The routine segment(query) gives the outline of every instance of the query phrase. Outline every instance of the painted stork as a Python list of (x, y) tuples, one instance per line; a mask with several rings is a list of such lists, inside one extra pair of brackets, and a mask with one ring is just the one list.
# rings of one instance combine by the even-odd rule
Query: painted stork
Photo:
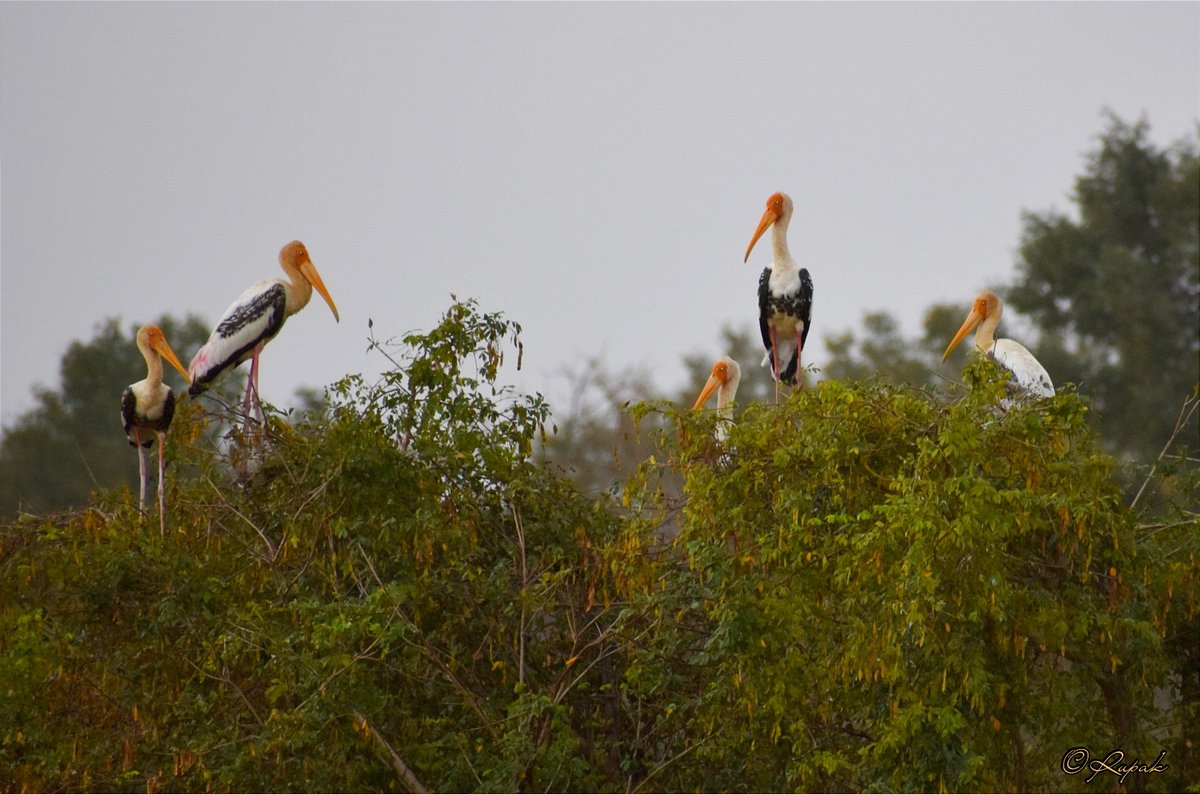
[(167, 430), (173, 418), (175, 407), (175, 397), (172, 389), (163, 383), (163, 357), (190, 382), (188, 373), (170, 346), (160, 328), (151, 325), (140, 328), (136, 336), (136, 343), (146, 362), (148, 373), (146, 378), (129, 386), (122, 395), (121, 414), (124, 430), (131, 445), (137, 448), (139, 459), (140, 491), (139, 507), (144, 513), (147, 481), (145, 451), (157, 436), (158, 444), (158, 501), (160, 517), (160, 532), (165, 534), (164, 501), (164, 448)]
[(740, 380), (740, 366), (730, 356), (724, 356), (713, 365), (710, 376), (705, 384), (694, 405), (693, 410), (700, 408), (716, 390), (718, 423), (715, 433), (716, 441), (723, 442), (728, 438), (728, 426), (732, 421), (732, 404), (735, 398)]
[(967, 317), (943, 355), (943, 362), (971, 330), (977, 328), (974, 339), (976, 350), (992, 359), (1010, 374), (1009, 391), (1023, 393), (1039, 397), (1054, 396), (1055, 390), (1047, 371), (1025, 347), (1010, 338), (995, 339), (994, 334), (1002, 316), (1003, 302), (994, 292), (985, 289), (977, 296)]
[[(764, 362), (770, 361), (776, 386), (776, 402), (778, 402), (780, 382), (795, 384), (801, 382), (797, 377), (804, 345), (810, 328), (813, 285), (808, 270), (800, 268), (790, 254), (785, 236), (793, 211), (793, 202), (785, 193), (775, 193), (767, 201), (766, 208), (746, 251), (744, 261), (748, 261), (752, 249), (768, 227), (772, 228), (773, 258), (770, 266), (764, 269), (759, 280), (759, 322), (763, 343), (767, 353)], [(781, 359), (786, 361), (781, 373)]]
[(315, 287), (331, 309), (336, 321), (341, 322), (336, 306), (302, 243), (294, 240), (283, 247), (279, 256), (280, 264), (289, 279), (269, 279), (258, 282), (243, 292), (227, 309), (206, 343), (190, 362), (189, 371), (191, 378), (190, 395), (198, 395), (227, 370), (250, 358), (251, 364), (243, 406), (247, 427), (249, 423), (250, 404), (253, 399), (259, 418), (263, 419), (258, 386), (259, 355), (266, 344), (278, 334), (286, 319), (306, 306)]

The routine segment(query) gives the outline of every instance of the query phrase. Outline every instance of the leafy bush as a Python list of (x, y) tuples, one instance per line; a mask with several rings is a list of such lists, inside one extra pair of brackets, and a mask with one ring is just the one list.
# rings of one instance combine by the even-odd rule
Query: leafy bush
[(617, 501), (590, 497), (532, 454), (549, 414), (543, 401), (497, 383), (506, 358), (520, 357), (519, 325), (456, 302), (432, 331), (373, 346), (395, 364), (376, 384), (352, 376), (329, 388), (327, 410), (290, 423), (273, 414), (261, 438), (214, 444), (210, 416), (185, 403), (168, 447), (182, 475), (168, 484), (168, 537), (140, 518), (130, 491), (103, 491), (85, 511), (5, 525), (0, 532), (0, 780), (13, 790), (411, 790), (906, 789), (1044, 790), (1079, 787), (1059, 769), (1068, 748), (1121, 749), (1148, 762), (1164, 749), (1169, 771), (1129, 779), (1126, 784), (1172, 790), (1198, 779), (1200, 765), (1182, 727), (1199, 717), (1194, 647), (1198, 586), (1194, 481), (1171, 484), (1179, 512), (1147, 522), (1126, 507), (1074, 393), (999, 413), (1003, 385), (985, 362), (971, 367), (971, 387), (944, 404), (923, 390), (829, 381), (775, 406), (748, 405), (723, 448), (714, 444), (712, 414), (643, 405), (667, 429)]

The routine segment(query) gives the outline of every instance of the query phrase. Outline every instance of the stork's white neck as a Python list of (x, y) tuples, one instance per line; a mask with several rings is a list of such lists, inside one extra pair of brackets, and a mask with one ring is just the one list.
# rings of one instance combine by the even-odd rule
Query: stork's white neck
[(732, 420), (733, 414), (733, 406), (740, 381), (740, 368), (735, 360), (726, 357), (727, 371), (726, 379), (717, 389), (717, 415), (723, 419)]
[(989, 312), (988, 316), (981, 322), (976, 331), (974, 341), (976, 349), (982, 353), (987, 354), (991, 352), (995, 345), (995, 332), (999, 325), (1001, 313), (999, 309), (995, 311)]
[(147, 344), (140, 338), (137, 341), (137, 345), (145, 360), (147, 365), (148, 374), (145, 382), (151, 391), (156, 390), (162, 384), (163, 378), (163, 369), (161, 357)]
[(772, 268), (777, 271), (797, 270), (798, 266), (789, 251), (787, 240), (787, 229), (791, 218), (790, 213), (780, 217), (772, 226), (772, 243), (773, 253)]

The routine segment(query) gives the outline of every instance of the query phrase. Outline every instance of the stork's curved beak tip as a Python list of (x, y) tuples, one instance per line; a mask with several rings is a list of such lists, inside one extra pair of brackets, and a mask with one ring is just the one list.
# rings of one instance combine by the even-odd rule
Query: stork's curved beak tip
[(943, 363), (946, 361), (954, 349), (959, 345), (963, 338), (983, 320), (983, 316), (980, 312), (973, 308), (943, 354), (942, 359)]
[(335, 321), (340, 323), (340, 316), (337, 308), (318, 271), (310, 259), (306, 259), (300, 266), (301, 271), (305, 277), (318, 292), (329, 306), (335, 318)]
[(182, 364), (167, 341), (163, 338), (160, 343), (156, 342), (153, 346), (156, 351), (182, 375), (185, 381), (190, 385), (192, 381), (187, 370)]
[(772, 206), (768, 206), (764, 213), (756, 230), (746, 250), (743, 262), (747, 262), (750, 254), (755, 245), (768, 228), (778, 220), (780, 216), (779, 212)]
[(693, 410), (699, 409), (709, 398), (713, 392), (717, 389), (720, 384), (719, 378), (715, 375), (710, 375), (704, 387), (693, 406)]

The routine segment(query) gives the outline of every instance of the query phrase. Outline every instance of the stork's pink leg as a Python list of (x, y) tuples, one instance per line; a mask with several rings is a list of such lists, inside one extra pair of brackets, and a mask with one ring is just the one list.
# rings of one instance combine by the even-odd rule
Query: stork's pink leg
[(253, 350), (251, 361), (251, 367), (247, 382), (246, 391), (243, 403), (244, 427), (248, 433), (250, 421), (250, 408), (252, 401), (255, 406), (260, 422), (264, 422), (258, 391), (258, 376), (259, 356), (262, 349), (260, 345)]
[(164, 485), (165, 464), (164, 459), (165, 434), (161, 432), (157, 432), (158, 442), (159, 475), (158, 484), (158, 502), (160, 517), (160, 535), (165, 536), (165, 508)]
[(797, 389), (803, 389), (802, 364), (802, 331), (798, 328), (796, 338), (796, 348), (797, 366), (795, 375), (796, 379), (796, 385)]
[(243, 421), (244, 431), (248, 432), (249, 428), (250, 406), (252, 397), (254, 368), (256, 364), (257, 359), (256, 355), (252, 360), (251, 373), (248, 377), (243, 402)]
[(775, 388), (775, 404), (778, 405), (779, 401), (779, 362), (776, 330), (774, 325), (769, 325), (769, 335), (771, 346), (770, 352), (772, 363), (772, 369)]
[(265, 424), (265, 416), (261, 404), (259, 385), (259, 357), (263, 346), (256, 347), (253, 354), (250, 378), (253, 388), (253, 401), (255, 408), (255, 412), (260, 424)]
[(139, 458), (139, 476), (140, 480), (139, 503), (139, 509), (144, 513), (145, 507), (146, 485), (147, 479), (144, 448), (141, 442), (141, 433), (140, 429), (134, 428), (134, 437), (138, 452)]

